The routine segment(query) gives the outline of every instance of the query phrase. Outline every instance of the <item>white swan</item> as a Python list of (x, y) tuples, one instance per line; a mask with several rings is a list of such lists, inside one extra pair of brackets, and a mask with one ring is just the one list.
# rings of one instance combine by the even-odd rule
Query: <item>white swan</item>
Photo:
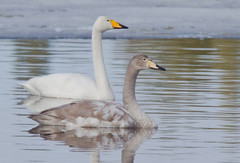
[(106, 127), (129, 128), (135, 127), (146, 128), (155, 128), (157, 127), (154, 121), (147, 116), (139, 107), (136, 100), (135, 95), (135, 85), (138, 73), (141, 70), (149, 68), (157, 70), (166, 70), (153, 62), (145, 55), (136, 55), (130, 62), (127, 69), (124, 83), (123, 96), (123, 101), (124, 107), (118, 103), (106, 101), (84, 100), (64, 105), (46, 110), (38, 114), (34, 115), (30, 115), (30, 118), (38, 122), (43, 125), (60, 125), (72, 127)]
[(116, 29), (129, 28), (116, 22), (104, 16), (99, 16), (93, 26), (92, 33), (92, 50), (95, 78), (96, 82), (90, 78), (84, 75), (78, 74), (63, 74), (65, 73), (54, 74), (38, 77), (33, 78), (24, 83), (20, 83), (30, 94), (34, 95), (47, 97), (66, 98), (82, 99), (109, 100), (114, 100), (114, 95), (110, 86), (105, 69), (103, 57), (102, 52), (102, 33), (107, 30)]

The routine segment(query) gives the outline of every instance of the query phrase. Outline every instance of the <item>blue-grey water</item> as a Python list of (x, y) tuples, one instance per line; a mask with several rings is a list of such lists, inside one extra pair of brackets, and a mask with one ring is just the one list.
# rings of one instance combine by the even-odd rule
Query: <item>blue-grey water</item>
[(28, 97), (28, 93), (17, 84), (25, 81), (32, 77), (59, 72), (80, 73), (93, 77), (93, 70), (91, 52), (91, 40), (87, 39), (24, 40), (14, 40), (6, 39), (0, 41), (0, 81), (1, 85), (0, 98), (1, 105), (0, 124), (0, 161), (5, 163), (50, 162), (130, 162), (144, 163), (149, 162), (181, 162), (186, 163), (195, 162), (200, 163), (204, 162), (215, 163), (235, 163), (240, 162), (240, 63), (240, 40), (228, 39), (149, 39), (127, 40), (103, 40), (103, 47), (105, 63), (111, 85), (115, 94), (116, 101), (121, 103), (123, 82), (126, 67), (129, 61), (134, 55), (139, 53), (148, 55), (158, 64), (166, 68), (167, 72), (158, 72), (151, 70), (142, 71), (137, 81), (136, 96), (140, 106), (149, 116), (157, 122), (159, 129), (155, 131), (98, 130), (98, 129), (70, 131), (66, 132), (58, 128), (35, 128), (39, 125), (26, 116), (47, 108), (52, 104), (70, 102), (65, 99), (50, 99), (35, 97)]

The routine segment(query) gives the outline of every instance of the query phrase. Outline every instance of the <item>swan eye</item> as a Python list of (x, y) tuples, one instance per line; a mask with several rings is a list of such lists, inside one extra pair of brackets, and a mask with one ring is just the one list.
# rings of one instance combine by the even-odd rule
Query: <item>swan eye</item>
[(146, 61), (146, 58), (142, 58), (143, 61)]
[(107, 20), (108, 23), (110, 20)]

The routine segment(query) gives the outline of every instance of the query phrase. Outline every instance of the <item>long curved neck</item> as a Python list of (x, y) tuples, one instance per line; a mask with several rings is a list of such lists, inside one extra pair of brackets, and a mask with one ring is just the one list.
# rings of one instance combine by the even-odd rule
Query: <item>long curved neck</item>
[(104, 63), (102, 52), (102, 32), (101, 32), (97, 30), (93, 27), (92, 36), (92, 49), (93, 61), (95, 77), (97, 88), (100, 96), (107, 100), (114, 100), (114, 98), (107, 76)]
[(156, 126), (155, 122), (148, 117), (140, 108), (137, 103), (137, 101), (135, 95), (135, 87), (137, 76), (139, 72), (139, 70), (135, 70), (137, 69), (129, 63), (126, 73), (126, 76), (124, 81), (123, 96), (123, 101), (124, 107), (134, 119), (135, 120), (136, 120), (141, 127), (146, 128), (151, 128), (156, 127)]
[(136, 81), (139, 71), (135, 69), (130, 63), (127, 68), (126, 74), (124, 82), (123, 95), (123, 102), (125, 109), (129, 111), (131, 114), (131, 112), (133, 108), (137, 108), (138, 109), (139, 107), (136, 100), (135, 93), (135, 87)]

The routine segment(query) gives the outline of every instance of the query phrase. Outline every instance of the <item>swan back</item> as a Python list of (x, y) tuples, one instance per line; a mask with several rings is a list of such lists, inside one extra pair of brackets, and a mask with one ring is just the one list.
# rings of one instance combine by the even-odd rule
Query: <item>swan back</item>
[(31, 115), (30, 118), (38, 122), (43, 125), (47, 125), (66, 126), (72, 129), (79, 127), (108, 127), (127, 128), (138, 127), (138, 124), (136, 122), (120, 104), (113, 102), (108, 101), (86, 100), (75, 102), (57, 107), (46, 110), (40, 113), (41, 114)]

